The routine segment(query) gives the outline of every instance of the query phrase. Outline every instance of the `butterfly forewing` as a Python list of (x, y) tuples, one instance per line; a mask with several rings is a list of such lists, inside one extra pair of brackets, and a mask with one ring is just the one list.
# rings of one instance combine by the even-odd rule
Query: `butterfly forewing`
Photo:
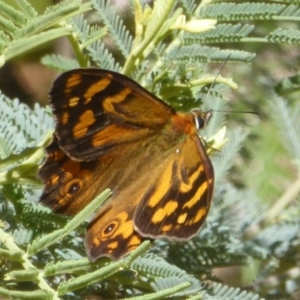
[(91, 69), (79, 69), (70, 71), (63, 74), (54, 81), (50, 94), (50, 103), (53, 108), (53, 112), (56, 119), (56, 127), (55, 132), (60, 146), (70, 157), (82, 161), (93, 160), (105, 154), (113, 148), (129, 143), (141, 141), (146, 137), (155, 133), (161, 129), (175, 111), (169, 106), (130, 79), (118, 73), (110, 71), (90, 68)]

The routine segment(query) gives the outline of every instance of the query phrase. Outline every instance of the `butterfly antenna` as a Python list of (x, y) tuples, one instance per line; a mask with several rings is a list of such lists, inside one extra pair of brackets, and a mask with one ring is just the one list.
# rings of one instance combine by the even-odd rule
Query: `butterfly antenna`
[[(230, 53), (222, 64), (221, 67), (218, 72), (215, 78), (210, 86), (208, 91), (206, 95), (206, 96), (209, 95), (210, 92), (215, 84), (218, 77), (221, 73), (225, 66), (225, 65), (228, 61), (231, 55)], [(250, 111), (227, 111), (221, 110), (223, 111), (218, 110), (214, 110), (214, 112), (219, 112), (236, 113), (245, 113), (252, 114), (256, 115), (261, 116), (258, 112)]]
[(235, 111), (219, 110), (214, 110), (214, 112), (218, 112), (233, 113), (240, 113), (251, 114), (258, 115), (260, 118), (261, 116), (258, 112), (252, 111)]
[(214, 86), (218, 77), (221, 73), (225, 66), (225, 65), (228, 61), (231, 55), (232, 54), (229, 54), (226, 59), (222, 64), (221, 67), (218, 72), (212, 83), (209, 88), (207, 93), (206, 96), (209, 95), (210, 92)]

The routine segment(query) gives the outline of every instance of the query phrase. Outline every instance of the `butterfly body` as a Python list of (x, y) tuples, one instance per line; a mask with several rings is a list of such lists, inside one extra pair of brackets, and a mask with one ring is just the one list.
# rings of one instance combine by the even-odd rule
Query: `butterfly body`
[(189, 239), (197, 233), (205, 220), (211, 202), (213, 189), (213, 168), (197, 133), (198, 129), (203, 127), (210, 117), (212, 112), (193, 111), (188, 113), (179, 113), (130, 79), (118, 73), (99, 69), (77, 69), (63, 74), (55, 81), (50, 92), (50, 102), (56, 122), (56, 127), (52, 143), (46, 149), (48, 156), (39, 173), (40, 178), (45, 182), (45, 187), (40, 201), (54, 211), (68, 215), (76, 214), (103, 190), (109, 187), (112, 191), (112, 196), (100, 209), (88, 225), (85, 244), (89, 258), (93, 261), (102, 256), (109, 256), (114, 259), (119, 258), (135, 248), (146, 238), (155, 238), (159, 237), (182, 241)]

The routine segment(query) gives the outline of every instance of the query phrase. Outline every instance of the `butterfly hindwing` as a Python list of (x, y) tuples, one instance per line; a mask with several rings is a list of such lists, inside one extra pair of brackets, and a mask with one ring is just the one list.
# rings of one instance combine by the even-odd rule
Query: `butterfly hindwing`
[(170, 153), (156, 153), (154, 146), (150, 147), (154, 157), (150, 162), (144, 148), (135, 161), (148, 161), (138, 169), (136, 164), (134, 168), (135, 172), (128, 171), (128, 177), (119, 185), (106, 205), (101, 208), (88, 226), (85, 245), (90, 260), (95, 260), (103, 256), (108, 256), (117, 259), (137, 247), (144, 238), (154, 238), (163, 237), (178, 240), (186, 240), (195, 235), (203, 224), (209, 209), (212, 196), (213, 184), (213, 171), (211, 163), (207, 162), (208, 158), (198, 136), (188, 137), (181, 145), (170, 147)]
[(128, 205), (128, 202), (124, 201), (124, 196), (126, 197), (129, 195), (123, 195), (117, 192), (114, 192), (108, 202), (97, 212), (96, 216), (92, 219), (87, 228), (85, 243), (86, 252), (90, 260), (94, 261), (103, 256), (109, 256), (113, 259), (118, 259), (126, 254), (140, 245), (144, 238), (136, 232), (133, 225), (133, 219), (136, 203), (132, 203), (132, 205)]
[(39, 178), (43, 180), (44, 184), (44, 188), (43, 193), (40, 199), (40, 202), (49, 207), (55, 212), (67, 215), (73, 215), (77, 213), (89, 203), (94, 195), (96, 185), (93, 189), (93, 186), (95, 170), (101, 166), (94, 162), (80, 162), (72, 160), (59, 148), (55, 135), (50, 145), (46, 148), (47, 156), (46, 160), (43, 164), (38, 173)]
[(196, 234), (204, 222), (209, 209), (212, 197), (214, 176), (211, 163), (198, 136), (194, 135), (187, 138), (169, 157), (165, 167), (153, 186), (149, 186), (149, 189), (144, 193), (135, 213), (134, 220), (135, 228), (142, 236), (151, 238), (158, 237), (162, 237), (179, 240), (187, 240)]

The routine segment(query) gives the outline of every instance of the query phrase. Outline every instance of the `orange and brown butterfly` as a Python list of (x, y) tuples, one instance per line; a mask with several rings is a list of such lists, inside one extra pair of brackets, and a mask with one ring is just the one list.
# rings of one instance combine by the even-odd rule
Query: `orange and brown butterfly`
[(214, 176), (212, 164), (197, 133), (207, 122), (211, 116), (211, 112), (192, 111), (187, 113), (179, 113), (131, 79), (121, 74), (103, 69), (89, 68), (69, 71), (59, 76), (54, 82), (50, 92), (50, 103), (56, 123), (52, 143), (46, 148), (47, 158), (39, 171), (39, 176), (45, 184), (40, 202), (49, 207), (55, 212), (67, 215), (74, 215), (80, 211), (106, 188), (112, 189), (112, 195), (99, 210), (89, 224), (86, 233), (85, 245), (88, 257), (92, 262), (103, 256), (118, 259), (137, 247), (145, 239), (166, 238), (170, 240), (185, 241), (196, 235), (203, 224), (208, 213), (213, 194)]

